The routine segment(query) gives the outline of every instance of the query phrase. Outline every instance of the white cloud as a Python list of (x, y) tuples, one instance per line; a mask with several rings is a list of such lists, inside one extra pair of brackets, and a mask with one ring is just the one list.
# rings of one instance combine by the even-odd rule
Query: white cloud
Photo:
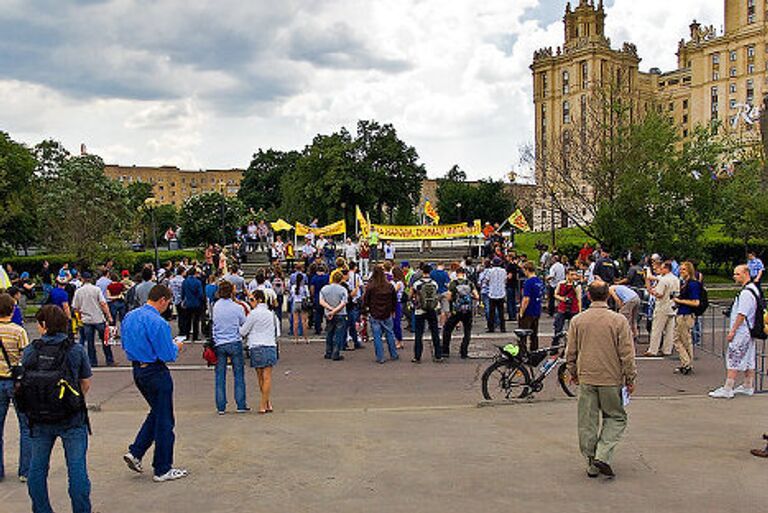
[[(74, 149), (82, 142), (109, 161), (127, 164), (167, 164), (188, 167), (245, 167), (257, 148), (300, 149), (318, 132), (326, 133), (344, 126), (353, 131), (358, 118), (393, 123), (404, 140), (417, 148), (431, 176), (439, 176), (457, 163), (473, 178), (489, 176), (500, 179), (516, 163), (518, 146), (532, 141), (533, 123), (530, 66), (533, 52), (540, 47), (562, 45), (562, 21), (552, 16), (552, 4), (565, 3), (551, 0), (486, 0), (479, 2), (456, 0), (347, 0), (266, 2), (226, 0), (210, 2), (116, 0), (84, 3), (0, 1), (0, 30), (5, 38), (0, 50), (0, 128), (31, 144), (52, 136)], [(636, 43), (643, 60), (641, 68), (674, 69), (677, 41), (686, 35), (692, 17), (706, 24), (722, 25), (722, 1), (679, 0), (675, 2), (616, 0), (607, 8), (607, 33), (616, 49), (624, 40)], [(546, 13), (546, 22), (530, 18), (530, 13)]]

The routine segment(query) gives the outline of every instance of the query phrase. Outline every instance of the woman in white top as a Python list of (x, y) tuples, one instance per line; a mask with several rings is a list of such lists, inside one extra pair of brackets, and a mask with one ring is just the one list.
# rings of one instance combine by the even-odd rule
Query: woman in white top
[(265, 293), (261, 290), (256, 290), (249, 299), (253, 309), (240, 329), (240, 334), (246, 341), (250, 358), (251, 367), (256, 370), (261, 396), (260, 406), (258, 412), (262, 414), (272, 412), (273, 408), (270, 400), (272, 367), (278, 362), (277, 345), (277, 339), (280, 334), (280, 327), (274, 312), (270, 310), (265, 301)]
[(295, 284), (290, 287), (289, 294), (289, 303), (291, 304), (292, 320), (293, 324), (292, 328), (294, 335), (294, 343), (298, 343), (299, 331), (297, 326), (301, 325), (301, 330), (306, 344), (310, 343), (309, 339), (307, 335), (308, 331), (306, 324), (306, 315), (305, 308), (310, 294), (308, 286), (304, 282), (304, 277), (303, 273), (297, 273)]

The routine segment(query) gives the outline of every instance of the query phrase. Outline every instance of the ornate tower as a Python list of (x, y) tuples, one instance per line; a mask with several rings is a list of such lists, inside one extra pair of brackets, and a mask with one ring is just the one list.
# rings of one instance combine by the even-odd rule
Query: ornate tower
[(573, 48), (589, 43), (607, 43), (604, 33), (605, 21), (605, 12), (602, 0), (600, 0), (596, 8), (593, 1), (580, 0), (577, 8), (572, 11), (570, 2), (567, 4), (564, 18), (565, 38), (564, 48), (566, 52)]

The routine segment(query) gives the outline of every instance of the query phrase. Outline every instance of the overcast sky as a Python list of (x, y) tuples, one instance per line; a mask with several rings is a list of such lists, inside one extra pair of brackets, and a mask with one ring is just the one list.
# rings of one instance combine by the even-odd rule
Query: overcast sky
[[(0, 129), (31, 145), (45, 138), (59, 139), (73, 152), (83, 143), (111, 164), (175, 165), (189, 169), (246, 167), (257, 148), (302, 149), (318, 133), (329, 133), (345, 126), (353, 131), (358, 118), (394, 124), (401, 138), (416, 148), (431, 177), (441, 176), (456, 163), (472, 178), (501, 178), (517, 164), (519, 145), (532, 142), (533, 124), (530, 65), (534, 49), (562, 44), (564, 0), (258, 0), (244, 1), (148, 0), (0, 0)], [(607, 32), (615, 49), (625, 41), (635, 42), (642, 58), (641, 69), (674, 70), (677, 41), (686, 36), (692, 19), (722, 27), (723, 0), (607, 0)]]

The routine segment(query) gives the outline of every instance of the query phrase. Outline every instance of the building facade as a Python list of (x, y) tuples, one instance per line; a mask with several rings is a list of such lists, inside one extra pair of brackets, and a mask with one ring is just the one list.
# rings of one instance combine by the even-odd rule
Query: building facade
[[(720, 31), (694, 21), (690, 26), (690, 39), (680, 41), (677, 51), (678, 69), (664, 73), (654, 67), (647, 73), (639, 70), (640, 58), (633, 43), (624, 43), (620, 49), (613, 49), (604, 31), (606, 15), (602, 0), (580, 0), (576, 9), (567, 2), (564, 19), (564, 45), (555, 49), (545, 48), (535, 52), (532, 65), (535, 119), (536, 173), (537, 192), (532, 221), (534, 229), (541, 231), (578, 222), (590, 222), (593, 211), (587, 206), (594, 195), (586, 178), (588, 162), (580, 162), (569, 154), (599, 151), (599, 137), (595, 141), (595, 124), (611, 129), (612, 118), (605, 119), (605, 112), (597, 114), (609, 94), (611, 103), (618, 101), (623, 107), (622, 119), (631, 122), (652, 107), (668, 113), (678, 127), (683, 140), (688, 138), (696, 126), (718, 121), (722, 130), (749, 142), (757, 140), (759, 108), (766, 88), (766, 70), (768, 66), (768, 2), (764, 0), (724, 0), (724, 29)], [(597, 135), (608, 137), (612, 134), (597, 131)], [(578, 146), (579, 152), (568, 151)]]
[(223, 192), (228, 196), (235, 196), (239, 190), (244, 171), (240, 169), (220, 170), (183, 170), (173, 166), (164, 166), (158, 167), (105, 165), (105, 176), (127, 184), (139, 182), (152, 184), (154, 197), (161, 204), (171, 204), (179, 208), (188, 197), (208, 192)]

